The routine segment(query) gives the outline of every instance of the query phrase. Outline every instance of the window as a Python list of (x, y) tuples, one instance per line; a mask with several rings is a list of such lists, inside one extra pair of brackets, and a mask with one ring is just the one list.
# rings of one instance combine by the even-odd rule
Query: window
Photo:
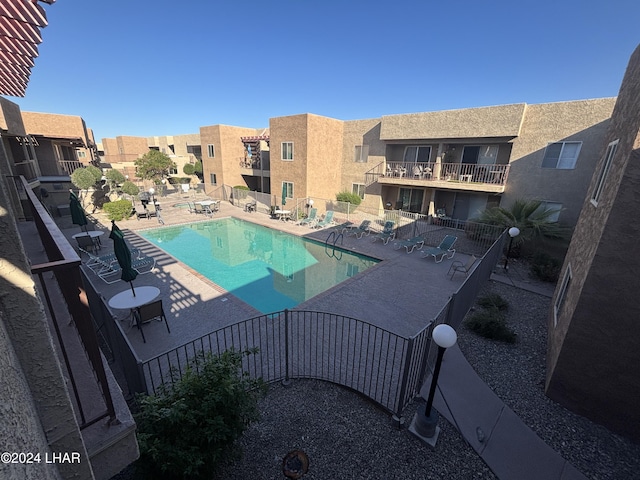
[(177, 167), (170, 167), (168, 171), (169, 174), (172, 175), (177, 175), (178, 173)]
[(210, 173), (210, 183), (213, 185), (217, 185), (217, 181), (216, 174), (214, 173)]
[(86, 152), (81, 150), (80, 150), (76, 152), (78, 153), (77, 154), (78, 158), (86, 158)]
[(362, 198), (364, 198), (365, 192), (365, 184), (352, 183), (352, 193), (359, 195)]
[(294, 186), (293, 182), (283, 182), (283, 191), (285, 191), (286, 192), (285, 197), (288, 198), (293, 198), (294, 196)]
[(552, 143), (547, 146), (542, 164), (542, 168), (571, 169), (575, 168), (576, 161), (578, 157), (581, 148), (582, 142), (559, 142), (557, 143)]
[(431, 146), (409, 146), (405, 148), (403, 163), (411, 163), (422, 162), (426, 163), (429, 162), (431, 150)]
[(553, 210), (554, 212), (547, 217), (546, 216), (546, 220), (553, 222), (557, 222), (562, 209), (562, 203), (554, 202), (542, 201), (540, 206), (537, 211), (540, 213), (546, 210)]
[(608, 145), (607, 150), (605, 156), (605, 160), (601, 170), (598, 176), (598, 179), (591, 199), (591, 203), (596, 206), (597, 206), (602, 191), (609, 172), (612, 160), (616, 153), (619, 140), (616, 140)]
[(282, 142), (282, 160), (285, 160), (292, 161), (294, 157), (293, 156), (293, 142)]
[(368, 161), (369, 145), (357, 145), (359, 146), (355, 146), (355, 156), (354, 161), (358, 163), (365, 163)]
[(557, 326), (559, 314), (560, 313), (566, 298), (567, 292), (572, 280), (572, 274), (571, 265), (569, 264), (565, 273), (562, 280), (561, 287), (559, 290), (558, 295), (554, 304), (554, 327)]
[(213, 144), (209, 144), (207, 145), (208, 157), (210, 158), (214, 158), (215, 156), (215, 148)]

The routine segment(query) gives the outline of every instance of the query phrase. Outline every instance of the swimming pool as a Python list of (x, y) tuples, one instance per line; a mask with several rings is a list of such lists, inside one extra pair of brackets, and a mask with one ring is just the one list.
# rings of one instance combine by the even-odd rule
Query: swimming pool
[(378, 263), (377, 259), (330, 247), (326, 249), (325, 244), (234, 218), (226, 218), (208, 222), (166, 227), (139, 232), (142, 236), (172, 256), (263, 313), (267, 313), (293, 307), (319, 294)]

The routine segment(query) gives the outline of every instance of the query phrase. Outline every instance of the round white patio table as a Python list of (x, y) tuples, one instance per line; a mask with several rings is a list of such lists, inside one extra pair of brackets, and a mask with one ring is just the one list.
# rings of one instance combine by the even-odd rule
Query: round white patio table
[(78, 233), (73, 235), (72, 238), (75, 239), (82, 236), (89, 236), (92, 238), (96, 238), (102, 236), (104, 233), (104, 231), (98, 230), (90, 230), (90, 231)]
[(116, 309), (133, 309), (150, 302), (157, 298), (159, 296), (160, 292), (159, 288), (152, 286), (134, 286), (136, 295), (134, 297), (131, 287), (113, 296), (108, 302), (109, 306)]

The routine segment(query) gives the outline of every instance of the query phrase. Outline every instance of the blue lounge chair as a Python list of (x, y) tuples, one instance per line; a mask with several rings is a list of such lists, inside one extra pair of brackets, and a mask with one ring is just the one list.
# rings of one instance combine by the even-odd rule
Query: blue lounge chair
[(313, 226), (317, 221), (317, 208), (311, 208), (308, 217), (307, 217), (303, 219), (298, 222), (298, 225), (305, 226), (303, 225)]
[(375, 242), (378, 238), (382, 240), (382, 242), (386, 245), (389, 241), (394, 239), (396, 233), (394, 229), (395, 223), (394, 221), (386, 221), (382, 231), (373, 236), (372, 242)]
[[(436, 263), (441, 263), (445, 256), (450, 259), (454, 257), (455, 251), (453, 247), (457, 240), (457, 237), (450, 235), (446, 235), (438, 247), (432, 247), (427, 250), (423, 251), (423, 258), (427, 258), (432, 255)], [(440, 260), (438, 260), (438, 256), (440, 256)]]
[(324, 218), (313, 225), (313, 228), (322, 228), (329, 225), (334, 223), (333, 218), (334, 212), (330, 210), (329, 209), (326, 213)]
[(350, 228), (347, 234), (350, 236), (353, 235), (358, 239), (362, 238), (365, 234), (368, 235), (370, 234), (370, 228), (371, 220), (363, 220), (360, 225), (354, 228)]
[(412, 253), (416, 246), (419, 250), (423, 248), (425, 240), (423, 236), (420, 235), (406, 240), (399, 240), (394, 243), (394, 249), (399, 249), (405, 246), (407, 254)]
[[(116, 260), (103, 269), (96, 273), (105, 283), (109, 284), (117, 282), (121, 277), (121, 268), (117, 260)], [(147, 256), (143, 256), (132, 260), (131, 267), (140, 274), (150, 273), (155, 268), (155, 258)]]

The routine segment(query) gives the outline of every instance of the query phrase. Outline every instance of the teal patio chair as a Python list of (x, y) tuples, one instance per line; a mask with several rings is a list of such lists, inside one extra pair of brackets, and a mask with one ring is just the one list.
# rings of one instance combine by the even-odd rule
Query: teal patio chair
[(370, 235), (370, 228), (371, 220), (363, 220), (360, 225), (354, 228), (350, 228), (347, 234), (349, 236), (354, 235), (357, 239), (361, 239), (365, 235)]
[[(453, 247), (457, 240), (457, 237), (450, 235), (446, 235), (445, 237), (437, 247), (433, 247), (423, 251), (423, 258), (427, 258), (432, 255), (436, 263), (441, 263), (445, 256), (449, 259), (453, 258), (455, 251)], [(441, 258), (438, 261), (438, 256)]]
[(317, 221), (317, 208), (311, 208), (308, 217), (301, 219), (298, 223), (298, 225), (305, 226), (313, 226)]
[(406, 254), (411, 254), (417, 246), (418, 250), (422, 249), (424, 245), (425, 239), (422, 235), (419, 235), (406, 240), (399, 240), (394, 243), (394, 249), (399, 249), (403, 247), (406, 249)]
[(322, 228), (326, 226), (330, 225), (334, 223), (333, 219), (334, 211), (330, 210), (329, 209), (326, 213), (324, 218), (313, 225), (313, 228)]
[(382, 231), (373, 236), (372, 241), (373, 242), (380, 238), (384, 245), (388, 244), (389, 241), (395, 238), (396, 233), (394, 229), (395, 225), (395, 222), (389, 220), (385, 222), (385, 223)]

